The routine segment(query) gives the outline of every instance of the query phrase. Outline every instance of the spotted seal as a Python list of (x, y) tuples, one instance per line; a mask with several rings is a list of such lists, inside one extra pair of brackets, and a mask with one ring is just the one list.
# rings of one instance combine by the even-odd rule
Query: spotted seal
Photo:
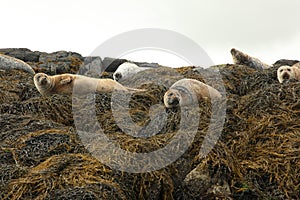
[(164, 95), (164, 103), (167, 108), (171, 108), (174, 107), (191, 105), (196, 103), (200, 100), (217, 99), (222, 97), (222, 96), (219, 91), (218, 91), (214, 88), (200, 81), (193, 79), (184, 78), (174, 83)]
[(74, 86), (76, 87), (76, 92), (79, 94), (84, 94), (93, 92), (93, 87), (98, 92), (111, 92), (115, 90), (126, 91), (132, 92), (145, 91), (146, 90), (126, 87), (122, 85), (116, 81), (111, 79), (101, 79), (93, 78), (85, 76), (72, 74), (65, 74), (50, 76), (46, 74), (42, 73), (37, 73), (34, 77), (34, 83), (38, 91), (44, 96), (55, 94), (72, 94)]
[(279, 82), (282, 83), (286, 80), (294, 79), (296, 80), (300, 80), (300, 66), (298, 63), (292, 66), (287, 66), (287, 65), (279, 67), (277, 70), (277, 77)]
[(35, 72), (30, 65), (29, 65), (23, 61), (19, 59), (2, 54), (0, 54), (0, 69), (6, 70), (11, 69), (16, 69), (21, 70), (27, 72), (31, 74), (35, 74)]
[(137, 65), (133, 63), (128, 62), (124, 62), (126, 63), (121, 64), (118, 68), (113, 74), (113, 79), (117, 81), (121, 81), (119, 80), (124, 79), (130, 77), (132, 75), (144, 70), (148, 69), (150, 68), (144, 67), (140, 67)]
[(261, 70), (263, 69), (267, 69), (273, 66), (268, 64), (264, 63), (258, 59), (250, 56), (234, 48), (232, 48), (230, 52), (231, 52), (233, 60), (233, 63), (239, 65), (245, 65), (255, 69)]

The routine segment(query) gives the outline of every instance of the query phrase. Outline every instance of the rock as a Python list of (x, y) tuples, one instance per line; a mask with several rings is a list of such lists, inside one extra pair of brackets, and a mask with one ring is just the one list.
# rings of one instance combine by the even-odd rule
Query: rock
[(72, 52), (63, 51), (60, 51), (52, 53), (49, 54), (45, 53), (41, 53), (40, 57), (39, 58), (39, 62), (35, 67), (37, 72), (42, 72), (47, 73), (52, 75), (56, 74), (69, 73), (77, 73), (79, 69), (83, 62), (83, 58), (80, 54)]
[(40, 55), (39, 62), (70, 62), (70, 60), (72, 57), (79, 58), (81, 60), (83, 60), (83, 58), (80, 54), (72, 52), (62, 51), (58, 51), (49, 54), (47, 53), (43, 53)]
[(109, 72), (115, 72), (118, 67), (125, 62), (128, 62), (128, 60), (124, 59), (119, 59), (115, 58), (105, 57), (103, 61), (103, 67), (104, 71)]
[(44, 65), (47, 68), (51, 75), (52, 74), (60, 74), (67, 73), (71, 70), (68, 64), (64, 62), (52, 63), (54, 62), (50, 62)]
[(198, 169), (197, 167), (191, 171), (186, 177), (184, 180), (184, 192), (187, 196), (194, 197), (201, 197), (209, 188), (211, 184), (211, 179), (209, 173), (206, 171), (200, 170), (198, 166)]
[(24, 61), (25, 62), (37, 62), (39, 61), (39, 57), (41, 53), (36, 51), (34, 52), (26, 48), (8, 48), (4, 49), (0, 49), (0, 53), (4, 53), (3, 54), (16, 58), (17, 58)]
[(281, 66), (282, 66), (286, 65), (291, 66), (299, 62), (298, 60), (291, 60), (285, 59), (281, 59), (277, 61), (273, 64), (274, 67), (279, 68)]
[(183, 186), (184, 190), (184, 195), (185, 199), (200, 199), (204, 198), (211, 199), (231, 199), (232, 194), (231, 193), (229, 184), (224, 180), (223, 181), (215, 179), (212, 177), (207, 168), (203, 168), (201, 164), (200, 164), (188, 174), (184, 180)]
[(104, 71), (109, 72), (115, 72), (118, 67), (122, 64), (126, 62), (130, 62), (135, 64), (139, 66), (139, 67), (154, 68), (160, 67), (161, 66), (157, 63), (138, 62), (129, 61), (125, 59), (113, 58), (109, 57), (105, 57), (103, 61), (103, 67)]
[(100, 77), (100, 76), (104, 70), (102, 61), (101, 57), (93, 57), (89, 56), (91, 57), (85, 57), (82, 65), (79, 70), (79, 74), (91, 77), (96, 77), (94, 78)]
[(156, 68), (161, 66), (157, 63), (153, 63), (141, 62), (132, 62), (135, 64), (139, 66), (139, 67), (152, 68)]

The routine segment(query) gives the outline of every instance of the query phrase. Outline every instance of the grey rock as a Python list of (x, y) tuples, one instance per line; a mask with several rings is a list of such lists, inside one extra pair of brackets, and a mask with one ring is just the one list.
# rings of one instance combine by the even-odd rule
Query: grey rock
[(49, 62), (39, 65), (39, 67), (45, 69), (42, 71), (46, 71), (48, 74), (52, 75), (59, 74), (68, 73), (70, 72), (70, 68), (68, 63), (64, 62), (57, 62), (59, 63), (52, 62)]
[(79, 74), (91, 77), (98, 78), (99, 78), (104, 70), (103, 63), (101, 57), (95, 57), (89, 56), (91, 57), (85, 57), (84, 60), (83, 64), (80, 68), (79, 70)]
[(40, 54), (41, 53), (36, 51), (34, 52), (26, 48), (3, 48), (5, 49), (0, 49), (0, 51), (2, 54), (17, 58), (18, 59), (23, 60), (25, 62), (38, 62)]
[(281, 59), (277, 61), (272, 65), (275, 67), (280, 67), (286, 65), (291, 66), (299, 62), (298, 60), (291, 60), (285, 59)]
[(58, 52), (48, 53), (41, 53), (40, 57), (39, 58), (39, 62), (70, 62), (72, 58), (80, 58), (78, 59), (83, 60), (83, 57), (79, 54), (74, 52), (60, 51), (56, 51)]
[(139, 67), (148, 68), (156, 68), (161, 66), (157, 63), (153, 63), (141, 62), (132, 62), (135, 64), (139, 66)]
[(77, 73), (81, 65), (84, 58), (79, 54), (74, 52), (60, 51), (56, 51), (58, 52), (48, 53), (41, 53), (39, 58), (39, 62), (37, 66), (38, 70), (42, 72), (54, 75), (54, 74), (71, 73)]
[(126, 62), (130, 62), (135, 64), (139, 66), (139, 67), (152, 68), (156, 68), (161, 66), (157, 63), (138, 62), (129, 61), (126, 59), (113, 58), (109, 57), (105, 57), (103, 61), (103, 65), (104, 71), (109, 72), (115, 72), (120, 65)]
[(103, 60), (103, 65), (104, 71), (109, 72), (115, 72), (118, 67), (125, 62), (127, 62), (129, 61), (125, 59), (121, 59), (115, 58), (105, 57)]
[(184, 195), (185, 199), (214, 199), (218, 198), (223, 199), (231, 199), (232, 194), (231, 193), (229, 184), (224, 180), (216, 180), (210, 175), (209, 170), (204, 167), (200, 164), (195, 168), (188, 174), (184, 180), (183, 184), (184, 190)]

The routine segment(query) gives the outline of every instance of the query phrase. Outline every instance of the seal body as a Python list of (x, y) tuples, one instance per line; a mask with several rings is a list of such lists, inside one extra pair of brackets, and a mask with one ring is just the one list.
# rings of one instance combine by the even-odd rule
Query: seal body
[(300, 80), (300, 66), (298, 63), (292, 66), (287, 66), (287, 65), (279, 67), (277, 71), (277, 77), (279, 82), (282, 83), (285, 81), (283, 80), (289, 80), (291, 79)]
[(222, 96), (219, 91), (218, 91), (214, 88), (200, 81), (193, 79), (186, 79), (186, 78), (178, 81), (174, 83), (164, 95), (164, 103), (167, 108), (177, 107), (180, 106), (197, 105), (198, 101), (212, 99), (217, 99), (222, 97)]
[(38, 91), (44, 96), (55, 94), (71, 94), (75, 92), (79, 94), (85, 94), (97, 91), (98, 92), (111, 92), (115, 90), (127, 91), (131, 91), (135, 92), (140, 91), (145, 91), (145, 90), (126, 87), (115, 81), (111, 79), (101, 79), (91, 78), (86, 76), (71, 74), (65, 74), (50, 76), (46, 74), (42, 73), (37, 73), (34, 77), (34, 83)]
[(231, 52), (233, 60), (233, 63), (239, 65), (245, 65), (255, 69), (261, 70), (263, 69), (267, 69), (273, 66), (264, 63), (258, 59), (250, 56), (240, 51), (233, 48), (232, 47)]
[(130, 76), (135, 74), (141, 71), (148, 69), (149, 68), (144, 67), (140, 67), (137, 65), (133, 63), (128, 62), (124, 62), (126, 63), (121, 64), (118, 68), (113, 74), (113, 79), (117, 81), (130, 77)]
[(3, 70), (12, 69), (17, 69), (22, 70), (31, 74), (35, 74), (35, 73), (31, 66), (26, 63), (23, 61), (19, 59), (12, 57), (6, 55), (0, 54), (0, 69), (5, 69)]

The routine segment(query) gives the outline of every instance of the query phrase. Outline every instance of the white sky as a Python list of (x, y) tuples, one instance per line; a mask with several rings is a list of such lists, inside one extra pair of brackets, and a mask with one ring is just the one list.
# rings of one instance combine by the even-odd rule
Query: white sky
[[(26, 47), (32, 50), (50, 52), (61, 50), (74, 51), (86, 56), (90, 55), (99, 45), (112, 37), (127, 31), (140, 28), (157, 28), (173, 30), (186, 36), (198, 43), (208, 54), (215, 64), (226, 63), (232, 63), (230, 49), (234, 47), (260, 59), (265, 62), (271, 64), (280, 58), (293, 59), (300, 59), (300, 27), (298, 22), (300, 18), (299, 8), (300, 4), (299, 0), (221, 0), (130, 0), (43, 0), (10, 0), (1, 2), (0, 10), (1, 26), (0, 48)], [(130, 54), (129, 57), (139, 61), (157, 62), (168, 65), (181, 65), (185, 62), (170, 55), (153, 56), (149, 54), (143, 57), (140, 53), (135, 56)]]

